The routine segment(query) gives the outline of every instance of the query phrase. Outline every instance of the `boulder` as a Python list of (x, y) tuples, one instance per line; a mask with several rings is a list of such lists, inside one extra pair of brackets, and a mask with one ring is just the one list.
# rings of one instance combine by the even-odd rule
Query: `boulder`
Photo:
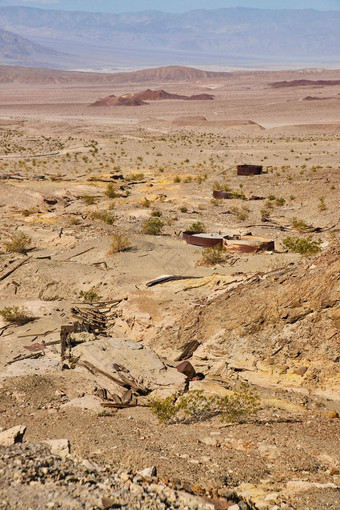
[(0, 432), (0, 446), (10, 446), (16, 443), (21, 443), (26, 430), (26, 426), (22, 425), (19, 425)]

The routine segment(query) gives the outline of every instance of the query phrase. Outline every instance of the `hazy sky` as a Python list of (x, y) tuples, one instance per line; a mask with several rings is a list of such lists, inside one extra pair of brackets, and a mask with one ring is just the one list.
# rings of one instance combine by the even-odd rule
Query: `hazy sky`
[(168, 12), (183, 12), (195, 9), (208, 9), (225, 8), (238, 6), (258, 8), (283, 9), (306, 9), (310, 8), (320, 10), (340, 10), (340, 0), (170, 0), (95, 0), (5, 0), (0, 0), (0, 6), (11, 5), (17, 5), (47, 8), (71, 10), (77, 10), (98, 11), (118, 13), (125, 12), (133, 12), (147, 10), (156, 10)]

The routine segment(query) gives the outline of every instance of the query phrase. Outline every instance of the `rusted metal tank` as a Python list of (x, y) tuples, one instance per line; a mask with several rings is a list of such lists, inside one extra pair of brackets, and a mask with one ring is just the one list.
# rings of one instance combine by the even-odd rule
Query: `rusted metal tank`
[(243, 165), (238, 165), (237, 168), (237, 175), (245, 176), (262, 174), (262, 170), (264, 168), (260, 165), (252, 165), (247, 164)]
[(183, 240), (185, 240), (187, 244), (191, 244), (193, 245), (207, 247), (222, 246), (223, 244), (224, 235), (220, 234), (210, 233), (199, 232), (199, 233), (191, 231), (185, 231), (182, 236)]
[(248, 235), (235, 235), (231, 237), (226, 236), (223, 241), (223, 247), (229, 251), (235, 252), (248, 253), (254, 253), (264, 251), (273, 251), (275, 248), (274, 241), (264, 238), (256, 236)]
[(231, 194), (227, 192), (223, 191), (215, 190), (213, 192), (213, 198), (218, 199), (229, 199), (233, 198)]

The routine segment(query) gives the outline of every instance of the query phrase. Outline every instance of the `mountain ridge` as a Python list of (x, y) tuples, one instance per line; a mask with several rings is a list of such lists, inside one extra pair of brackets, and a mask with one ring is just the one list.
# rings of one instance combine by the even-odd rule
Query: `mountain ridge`
[(151, 11), (118, 14), (39, 9), (31, 7), (0, 7), (0, 27), (28, 38), (35, 43), (53, 47), (56, 51), (73, 52), (73, 63), (88, 62), (88, 67), (123, 64), (158, 65), (176, 63), (183, 65), (205, 65), (209, 63), (229, 65), (246, 61), (250, 65), (260, 62), (297, 61), (313, 66), (325, 62), (340, 62), (340, 41), (338, 35), (340, 23), (340, 11), (292, 10), (287, 9), (279, 10), (244, 8), (227, 8), (211, 10), (195, 10), (180, 14)]

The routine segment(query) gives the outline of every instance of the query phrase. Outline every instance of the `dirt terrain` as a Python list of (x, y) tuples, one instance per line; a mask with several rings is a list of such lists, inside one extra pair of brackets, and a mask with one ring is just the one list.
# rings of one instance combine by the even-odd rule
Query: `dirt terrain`
[[(27, 426), (23, 446), (6, 447), (1, 453), (8, 456), (15, 482), (0, 484), (0, 509), (21, 508), (14, 490), (33, 498), (30, 482), (39, 496), (35, 508), (110, 508), (99, 501), (116, 490), (118, 507), (147, 508), (264, 509), (338, 509), (340, 484), (339, 418), (340, 406), (339, 351), (339, 184), (340, 124), (337, 109), (340, 91), (339, 70), (264, 71), (215, 74), (164, 69), (116, 77), (61, 72), (11, 69), (12, 86), (1, 69), (0, 100), (0, 425), (3, 430), (19, 425)], [(149, 407), (149, 400), (198, 389), (203, 395), (228, 396), (244, 382), (257, 392), (260, 402), (258, 412), (239, 422), (222, 421), (218, 415), (161, 423)], [(182, 232), (195, 230), (229, 237), (250, 234), (274, 241), (275, 250), (251, 253), (209, 251), (183, 241)], [(24, 481), (15, 459), (21, 456), (23, 465), (40, 462), (46, 454), (35, 442), (68, 438), (72, 447), (65, 464), (51, 456), (46, 474)], [(214, 95), (211, 101), (176, 99), (152, 100), (141, 106), (88, 107), (100, 98), (118, 99), (129, 91), (132, 97), (146, 87), (181, 96)], [(156, 494), (164, 490), (175, 491), (149, 507), (125, 498), (124, 491)], [(136, 472), (154, 465), (158, 470), (151, 489), (137, 489)], [(206, 379), (190, 382), (174, 368), (186, 357)], [(61, 353), (61, 330), (77, 321), (88, 330), (72, 332), (71, 346)], [(263, 165), (263, 173), (242, 177), (235, 172), (238, 164)], [(72, 497), (53, 485), (73, 472)], [(85, 483), (77, 465), (85, 459), (97, 467)], [(294, 253), (292, 242), (315, 248), (313, 253)], [(227, 190), (232, 199), (213, 199), (213, 190)], [(114, 487), (117, 470), (126, 474), (125, 486)], [(164, 274), (185, 277), (149, 285)], [(277, 88), (270, 84), (295, 80), (302, 85)], [(111, 488), (105, 491), (100, 468), (106, 468)], [(204, 499), (180, 500), (183, 490)], [(91, 487), (89, 500), (79, 486)], [(308, 96), (328, 101), (305, 101)]]

